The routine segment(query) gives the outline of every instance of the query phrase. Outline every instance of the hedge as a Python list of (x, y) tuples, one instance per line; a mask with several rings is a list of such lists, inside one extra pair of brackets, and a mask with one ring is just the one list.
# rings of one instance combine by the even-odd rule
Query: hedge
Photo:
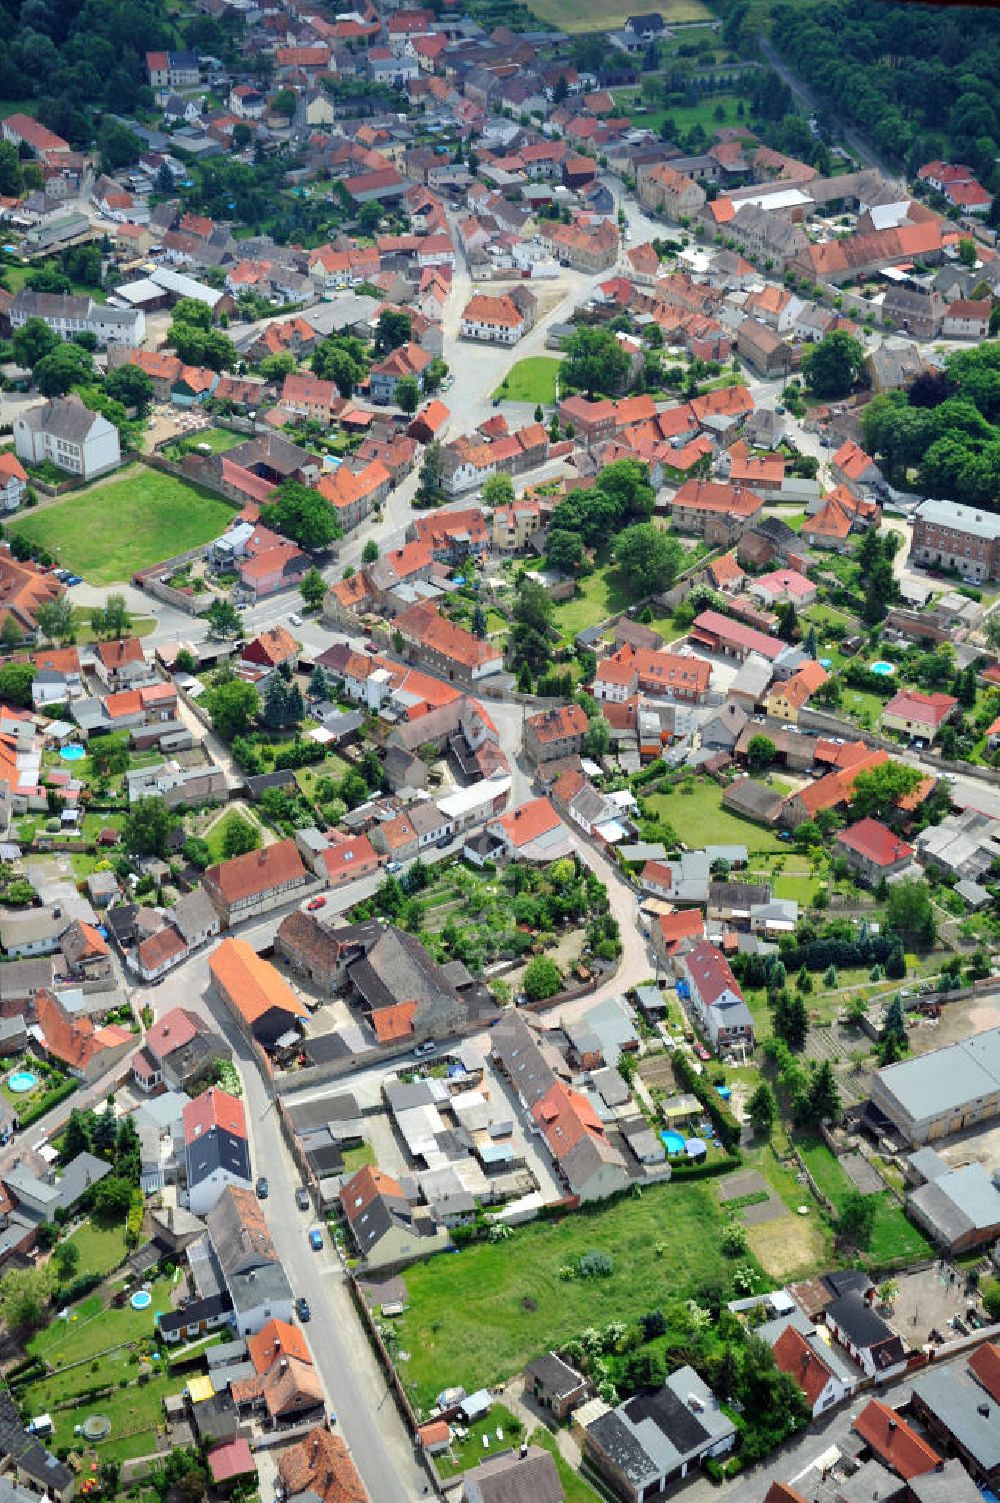
[(892, 955), (902, 950), (901, 941), (896, 934), (881, 934), (860, 940), (852, 940), (833, 938), (820, 938), (803, 945), (792, 943), (780, 946), (780, 957), (787, 970), (796, 971), (804, 965), (809, 972), (824, 971), (832, 965), (839, 969), (863, 967), (868, 968), (875, 964), (885, 965)]
[(738, 1156), (741, 1128), (731, 1110), (703, 1076), (696, 1073), (690, 1060), (682, 1051), (676, 1049), (671, 1060), (674, 1073), (686, 1090), (694, 1094), (704, 1107), (722, 1143), (729, 1153)]
[(34, 1123), (71, 1095), (78, 1088), (78, 1081), (74, 1078), (67, 1078), (40, 1097), (34, 1104), (25, 1109), (17, 1112), (18, 1121), (22, 1130)]

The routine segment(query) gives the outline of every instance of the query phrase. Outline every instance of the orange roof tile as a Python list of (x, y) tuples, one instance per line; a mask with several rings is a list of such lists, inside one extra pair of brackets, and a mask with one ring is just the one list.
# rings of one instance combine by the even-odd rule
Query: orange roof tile
[(246, 1023), (251, 1025), (274, 1008), (295, 1017), (307, 1017), (307, 1010), (275, 967), (258, 955), (246, 940), (228, 938), (223, 940), (211, 954), (209, 964), (213, 979), (228, 996)]

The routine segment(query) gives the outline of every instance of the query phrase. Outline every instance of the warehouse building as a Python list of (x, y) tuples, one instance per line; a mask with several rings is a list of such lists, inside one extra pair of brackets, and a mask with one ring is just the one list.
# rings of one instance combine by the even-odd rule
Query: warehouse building
[(967, 1128), (990, 1120), (1000, 1114), (1000, 1028), (991, 1029), (955, 1044), (889, 1066), (875, 1073), (870, 1104), (890, 1121), (909, 1144), (917, 1145), (947, 1137)]

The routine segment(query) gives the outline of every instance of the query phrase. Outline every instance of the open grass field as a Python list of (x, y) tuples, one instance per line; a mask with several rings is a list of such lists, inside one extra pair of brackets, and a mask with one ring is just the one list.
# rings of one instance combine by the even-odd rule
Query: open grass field
[(213, 862), (220, 862), (226, 859), (225, 850), (225, 841), (227, 832), (231, 822), (236, 822), (252, 825), (259, 833), (259, 828), (253, 820), (248, 817), (245, 810), (234, 810), (225, 814), (213, 824), (204, 837), (209, 849)]
[(538, 404), (549, 407), (556, 402), (556, 382), (560, 359), (548, 356), (533, 356), (517, 361), (507, 373), (501, 385), (493, 395), (508, 401)]
[[(101, 1461), (124, 1460), (154, 1452), (156, 1448), (156, 1427), (164, 1421), (163, 1398), (177, 1392), (183, 1382), (169, 1373), (153, 1374), (146, 1383), (136, 1384), (137, 1366), (132, 1365), (120, 1375), (130, 1380), (130, 1386), (117, 1389), (105, 1398), (89, 1400), (77, 1406), (53, 1412), (53, 1406), (71, 1395), (57, 1395), (52, 1383), (33, 1384), (28, 1391), (33, 1413), (51, 1412), (54, 1423), (54, 1434), (49, 1444), (57, 1448), (78, 1446), (82, 1443), (74, 1434), (75, 1427), (92, 1415), (103, 1415), (111, 1421), (111, 1430), (107, 1438), (91, 1447)], [(87, 1368), (82, 1369), (81, 1387), (93, 1387), (100, 1379)], [(108, 1382), (117, 1380), (117, 1370), (108, 1376)]]
[[(61, 270), (58, 257), (49, 260), (25, 265), (4, 265), (3, 270), (4, 282), (8, 289), (15, 294), (24, 288), (29, 277), (43, 266), (48, 266), (57, 271)], [(70, 279), (70, 290), (72, 294), (92, 298), (95, 303), (105, 303), (107, 294), (102, 290)]]
[[(620, 28), (629, 14), (633, 13), (627, 4), (616, 5), (610, 0), (596, 0), (591, 4), (582, 5), (579, 0), (532, 0), (528, 9), (542, 21), (570, 33), (601, 32)], [(666, 0), (661, 12), (667, 25), (712, 20), (711, 14), (701, 0)]]
[(680, 840), (693, 850), (709, 844), (744, 844), (751, 854), (755, 852), (771, 853), (787, 851), (787, 845), (779, 840), (776, 832), (742, 819), (722, 807), (720, 787), (709, 780), (695, 780), (693, 792), (685, 794), (678, 786), (669, 792), (659, 792), (648, 796), (644, 801), (655, 816), (670, 823)]
[(636, 88), (626, 88), (613, 91), (613, 96), (620, 111), (638, 125), (658, 132), (666, 119), (672, 121), (678, 134), (683, 134), (698, 124), (711, 139), (715, 130), (741, 124), (738, 112), (739, 98), (734, 94), (712, 94), (692, 105), (649, 105), (644, 108), (640, 90)]
[(96, 484), (22, 516), (13, 531), (51, 551), (61, 566), (71, 569), (93, 584), (127, 582), (134, 572), (201, 545), (222, 533), (234, 516), (233, 508), (207, 491), (172, 476), (136, 465)]
[[(919, 1229), (910, 1221), (888, 1191), (878, 1195), (878, 1209), (868, 1256), (871, 1263), (880, 1266), (897, 1259), (914, 1260), (934, 1255), (931, 1244)], [(835, 1206), (839, 1207), (853, 1188), (845, 1172), (825, 1144), (814, 1140), (801, 1140), (798, 1145), (802, 1157), (818, 1186)]]
[[(405, 1274), (409, 1306), (397, 1328), (400, 1348), (409, 1355), (398, 1368), (417, 1404), (427, 1410), (442, 1387), (460, 1383), (469, 1391), (494, 1384), (518, 1371), (531, 1356), (614, 1319), (633, 1320), (666, 1297), (692, 1292), (702, 1277), (724, 1270), (717, 1239), (722, 1220), (716, 1190), (718, 1179), (669, 1183), (645, 1189), (641, 1199), (625, 1197), (608, 1206), (585, 1207), (556, 1221), (539, 1221), (517, 1229), (505, 1243), (478, 1243), (453, 1256), (439, 1256), (409, 1268)], [(615, 1261), (612, 1275), (598, 1280), (560, 1279), (558, 1270), (591, 1249), (607, 1250)]]

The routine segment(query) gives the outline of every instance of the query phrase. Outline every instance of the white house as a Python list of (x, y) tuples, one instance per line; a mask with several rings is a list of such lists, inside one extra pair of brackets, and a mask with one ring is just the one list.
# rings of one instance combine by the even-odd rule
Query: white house
[(0, 454), (0, 510), (7, 512), (15, 511), (23, 502), (27, 489), (27, 476), (18, 458), (8, 451)]
[(120, 463), (121, 454), (118, 430), (105, 417), (90, 411), (76, 394), (62, 398), (55, 398), (16, 417), (14, 423), (15, 450), (19, 458), (31, 464), (40, 464), (46, 460), (68, 473), (89, 479), (113, 469)]

